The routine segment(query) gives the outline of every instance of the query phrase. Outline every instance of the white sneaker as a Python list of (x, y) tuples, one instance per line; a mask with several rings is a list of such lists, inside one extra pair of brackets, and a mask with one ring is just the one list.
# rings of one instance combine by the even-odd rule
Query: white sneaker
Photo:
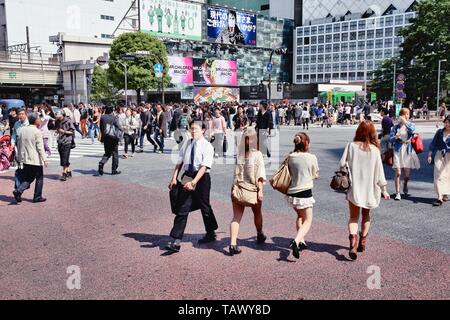
[(400, 201), (401, 199), (401, 194), (399, 193), (397, 193), (395, 197), (396, 202), (397, 201)]

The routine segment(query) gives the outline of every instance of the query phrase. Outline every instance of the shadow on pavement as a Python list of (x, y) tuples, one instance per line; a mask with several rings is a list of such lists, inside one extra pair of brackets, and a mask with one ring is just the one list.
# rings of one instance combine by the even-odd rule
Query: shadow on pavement
[(77, 169), (72, 171), (80, 174), (83, 175), (94, 175), (98, 173), (98, 171), (94, 169), (89, 170), (85, 170)]
[(408, 201), (412, 202), (416, 204), (419, 203), (432, 205), (435, 199), (434, 198), (430, 198), (416, 197), (409, 196), (407, 197), (402, 197), (402, 200), (407, 201)]

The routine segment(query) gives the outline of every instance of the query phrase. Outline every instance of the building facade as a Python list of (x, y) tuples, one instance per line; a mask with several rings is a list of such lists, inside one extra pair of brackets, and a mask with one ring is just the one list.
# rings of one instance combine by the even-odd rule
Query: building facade
[[(294, 80), (295, 84), (328, 83), (333, 80), (337, 80), (362, 83), (366, 84), (372, 80), (374, 72), (385, 60), (399, 56), (403, 39), (400, 35), (400, 30), (411, 24), (411, 20), (415, 17), (414, 2), (410, 2), (407, 8), (403, 0), (405, 11), (401, 11), (391, 3), (384, 8), (372, 6), (367, 7), (361, 6), (361, 2), (367, 4), (371, 1), (350, 1), (355, 3), (354, 11), (358, 9), (359, 13), (352, 13), (349, 9), (349, 2), (335, 1), (328, 1), (336, 3), (337, 7), (331, 7), (322, 12), (325, 17), (309, 21), (308, 17), (318, 17), (317, 12), (313, 15), (305, 7), (306, 17), (305, 24), (294, 31)], [(304, 3), (316, 3), (311, 0)], [(320, 5), (325, 6), (326, 1)], [(330, 12), (338, 15), (332, 16)]]

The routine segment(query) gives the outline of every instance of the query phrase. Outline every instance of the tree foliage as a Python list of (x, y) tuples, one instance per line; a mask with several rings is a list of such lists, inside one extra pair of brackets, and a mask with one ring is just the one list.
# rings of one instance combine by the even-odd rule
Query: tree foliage
[(91, 95), (91, 100), (95, 102), (110, 103), (114, 103), (119, 100), (120, 96), (117, 89), (113, 85), (109, 79), (107, 70), (106, 70), (99, 66), (95, 66), (92, 80)]
[[(128, 89), (136, 90), (138, 94), (138, 102), (140, 102), (140, 94), (142, 90), (155, 89), (161, 85), (162, 79), (155, 77), (153, 66), (159, 63), (164, 66), (164, 86), (167, 87), (170, 83), (170, 78), (167, 73), (168, 67), (168, 60), (166, 47), (162, 41), (151, 35), (139, 32), (133, 32), (131, 33), (124, 33), (114, 40), (111, 48), (108, 75), (114, 86), (121, 89), (125, 88), (124, 68), (118, 61), (125, 63), (128, 67)], [(145, 57), (141, 56), (136, 57), (133, 61), (122, 60), (122, 56), (131, 53), (135, 53), (139, 51), (147, 51), (151, 54)]]
[(386, 92), (390, 80), (390, 88), (392, 88), (393, 78), (393, 64), (395, 60), (398, 70), (397, 74), (401, 72), (406, 75), (405, 91), (409, 99), (414, 99), (420, 96), (423, 98), (430, 97), (430, 101), (432, 105), (437, 93), (438, 61), (447, 58), (447, 62), (441, 64), (441, 90), (450, 88), (450, 18), (450, 0), (423, 0), (418, 3), (416, 11), (417, 15), (410, 26), (401, 31), (401, 35), (405, 39), (403, 44), (401, 53), (398, 59), (386, 61), (375, 73), (374, 89), (381, 92)]

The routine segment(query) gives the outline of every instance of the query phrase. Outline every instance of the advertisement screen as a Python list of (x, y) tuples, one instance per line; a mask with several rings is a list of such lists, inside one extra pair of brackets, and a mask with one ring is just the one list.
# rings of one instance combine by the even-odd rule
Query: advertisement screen
[(176, 57), (168, 56), (169, 68), (169, 74), (171, 78), (171, 83), (176, 84), (193, 84), (193, 59), (190, 57)]
[(141, 31), (157, 36), (193, 40), (198, 41), (202, 41), (202, 14), (201, 5), (189, 2), (176, 1), (172, 0), (141, 0), (140, 17), (141, 27)]
[(194, 84), (220, 85), (238, 86), (237, 67), (237, 61), (206, 59), (193, 58), (194, 80)]
[(200, 88), (198, 87), (194, 89), (194, 102), (199, 104), (204, 103), (212, 103), (216, 102), (220, 103), (233, 102), (239, 102), (240, 98), (240, 93), (239, 88), (214, 87), (206, 87)]
[(208, 41), (218, 43), (240, 45), (247, 45), (256, 46), (256, 32), (257, 26), (255, 14), (240, 11), (230, 10), (224, 8), (208, 7), (207, 18)]

